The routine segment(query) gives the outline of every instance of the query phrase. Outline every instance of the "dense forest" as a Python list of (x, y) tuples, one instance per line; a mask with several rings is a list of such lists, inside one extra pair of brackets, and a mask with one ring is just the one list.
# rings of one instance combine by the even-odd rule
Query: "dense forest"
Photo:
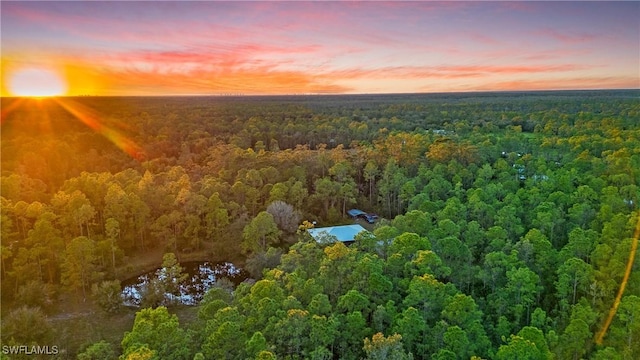
[[(46, 99), (2, 98), (1, 251), (2, 345), (57, 346), (58, 352), (45, 358), (112, 359), (640, 359), (640, 261), (637, 256), (640, 190), (640, 91), (604, 91), (264, 97), (94, 97)], [(179, 262), (189, 259), (231, 261), (250, 271), (251, 279), (236, 286), (222, 278), (198, 306), (186, 307), (167, 302), (157, 291), (172, 291), (172, 281), (150, 285), (140, 309), (121, 306), (120, 281), (160, 265), (176, 279), (182, 276)], [(317, 243), (305, 228), (353, 223), (345, 211), (355, 207), (379, 214), (381, 219), (350, 246), (337, 242)], [(9, 355), (3, 346), (2, 359), (30, 358), (25, 354)]]

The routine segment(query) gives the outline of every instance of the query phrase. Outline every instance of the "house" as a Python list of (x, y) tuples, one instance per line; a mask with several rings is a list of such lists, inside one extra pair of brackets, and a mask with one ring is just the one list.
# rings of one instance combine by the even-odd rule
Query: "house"
[(367, 230), (358, 224), (352, 224), (354, 225), (349, 225), (326, 227), (315, 228), (307, 230), (312, 237), (317, 241), (322, 243), (329, 242), (338, 241), (342, 242), (346, 244), (354, 242), (356, 235), (363, 231), (366, 232)]

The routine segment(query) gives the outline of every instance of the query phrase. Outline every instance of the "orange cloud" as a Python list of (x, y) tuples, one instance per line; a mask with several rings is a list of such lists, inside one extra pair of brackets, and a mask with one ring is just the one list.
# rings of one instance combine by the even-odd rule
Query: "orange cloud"
[(195, 70), (184, 74), (174, 73), (169, 76), (164, 76), (156, 72), (134, 71), (126, 71), (120, 72), (108, 71), (103, 74), (105, 81), (110, 81), (107, 87), (113, 94), (134, 95), (157, 94), (216, 94), (227, 93), (260, 94), (307, 93), (340, 93), (349, 92), (353, 89), (333, 83), (306, 73), (290, 71), (274, 71), (267, 67), (248, 69), (240, 69), (228, 71)]
[[(287, 67), (293, 64), (292, 56), (312, 54), (320, 50), (314, 45), (287, 48), (268, 45), (246, 44), (234, 44), (227, 46), (214, 46), (196, 51), (137, 51), (108, 55), (86, 55), (81, 59), (66, 59), (80, 70), (72, 77), (79, 80), (90, 74), (94, 84), (102, 84), (103, 92), (96, 88), (95, 94), (115, 94), (132, 95), (155, 94), (199, 94), (236, 93), (259, 94), (294, 93), (340, 93), (354, 91), (350, 87), (336, 84), (332, 79), (316, 73)], [(71, 85), (71, 92), (77, 94), (88, 93), (76, 91)]]
[(564, 44), (575, 44), (579, 43), (590, 42), (596, 39), (597, 37), (596, 35), (588, 33), (581, 33), (561, 32), (556, 30), (550, 29), (544, 29), (540, 31), (539, 30), (538, 35), (542, 35), (550, 37)]
[[(357, 82), (376, 80), (395, 81), (442, 80), (461, 81), (468, 80), (471, 88), (482, 89), (484, 84), (502, 81), (501, 88), (509, 89), (517, 83), (510, 85), (503, 81), (505, 77), (522, 76), (543, 76), (547, 74), (559, 74), (591, 69), (586, 66), (569, 64), (508, 66), (488, 65), (463, 65), (414, 67), (410, 66), (387, 67), (368, 69), (354, 69), (334, 70), (327, 68), (317, 69), (287, 70), (288, 64), (274, 63), (252, 56), (263, 52), (259, 49), (249, 46), (246, 51), (233, 51), (226, 54), (209, 54), (185, 52), (164, 52), (160, 53), (140, 52), (105, 61), (109, 64), (93, 72), (94, 83), (99, 83), (111, 94), (136, 95), (151, 94), (208, 94), (231, 93), (259, 94), (298, 93), (342, 93), (359, 91), (355, 86)], [(87, 70), (87, 66), (79, 68)], [(104, 94), (98, 90), (98, 94)]]
[(329, 74), (329, 77), (339, 79), (376, 78), (389, 78), (389, 77), (402, 79), (421, 78), (470, 78), (486, 76), (490, 76), (496, 74), (507, 75), (522, 74), (534, 74), (560, 72), (564, 72), (587, 69), (590, 67), (571, 64), (560, 64), (558, 65), (540, 65), (518, 66), (482, 65), (429, 66), (419, 67), (402, 66), (396, 67), (388, 67), (376, 69), (354, 69), (339, 71), (335, 71)]

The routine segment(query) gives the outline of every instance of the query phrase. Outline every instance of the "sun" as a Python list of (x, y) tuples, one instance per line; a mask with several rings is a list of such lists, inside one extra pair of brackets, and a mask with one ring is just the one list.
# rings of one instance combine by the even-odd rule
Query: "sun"
[(17, 96), (34, 97), (44, 97), (64, 95), (67, 90), (67, 85), (64, 79), (54, 70), (46, 68), (26, 68), (17, 71), (11, 75), (9, 82), (9, 89), (11, 93)]

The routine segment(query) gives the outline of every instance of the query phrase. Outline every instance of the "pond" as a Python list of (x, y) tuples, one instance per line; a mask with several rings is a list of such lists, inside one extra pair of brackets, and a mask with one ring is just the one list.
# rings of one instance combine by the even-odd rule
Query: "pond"
[[(249, 277), (247, 272), (231, 263), (227, 262), (214, 263), (210, 262), (195, 261), (182, 263), (183, 272), (188, 275), (185, 281), (179, 284), (179, 295), (174, 295), (169, 293), (165, 293), (164, 297), (172, 302), (187, 305), (197, 305), (202, 299), (205, 293), (215, 284), (218, 279), (226, 278), (232, 282), (236, 286)], [(140, 306), (142, 295), (150, 283), (154, 280), (162, 278), (162, 267), (133, 278), (128, 279), (122, 282), (122, 294), (124, 306)]]

